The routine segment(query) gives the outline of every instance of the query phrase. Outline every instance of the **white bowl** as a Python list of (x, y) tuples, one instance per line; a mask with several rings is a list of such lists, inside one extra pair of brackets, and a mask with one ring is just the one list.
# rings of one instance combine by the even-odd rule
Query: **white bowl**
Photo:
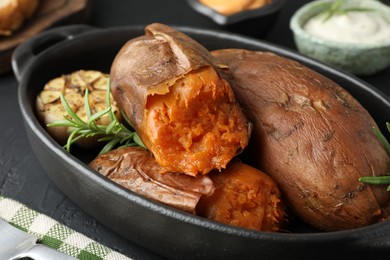
[[(319, 14), (324, 8), (323, 3), (333, 2), (333, 0), (317, 0), (309, 3), (303, 6), (295, 12), (290, 21), (290, 27), (293, 32), (295, 41), (298, 51), (303, 54), (357, 75), (370, 75), (386, 68), (390, 65), (390, 38), (378, 43), (348, 43), (336, 41), (315, 36), (302, 29), (309, 19)], [(371, 9), (380, 15), (390, 23), (390, 7), (379, 1), (373, 0), (347, 0), (345, 5), (356, 7), (362, 7)]]

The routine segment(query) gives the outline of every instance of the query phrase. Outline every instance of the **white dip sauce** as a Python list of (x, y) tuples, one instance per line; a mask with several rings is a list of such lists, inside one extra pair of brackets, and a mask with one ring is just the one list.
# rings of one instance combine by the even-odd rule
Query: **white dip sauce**
[(305, 24), (304, 29), (309, 33), (315, 36), (326, 39), (340, 42), (351, 43), (379, 43), (390, 39), (390, 23), (382, 17), (374, 12), (348, 12), (347, 14), (341, 15), (334, 15), (327, 20), (324, 19), (325, 16), (319, 15), (311, 19)]

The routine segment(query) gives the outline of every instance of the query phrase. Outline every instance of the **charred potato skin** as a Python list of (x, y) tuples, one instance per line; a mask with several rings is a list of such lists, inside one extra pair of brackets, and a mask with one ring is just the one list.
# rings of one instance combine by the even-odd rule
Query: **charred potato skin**
[(386, 217), (389, 209), (389, 193), (381, 186), (370, 186), (359, 182), (358, 177), (384, 175), (390, 168), (389, 157), (373, 131), (377, 125), (367, 111), (346, 91), (329, 79), (294, 61), (269, 53), (230, 49), (213, 51), (212, 54), (230, 67), (224, 77), (228, 80), (238, 100), (245, 111), (248, 119), (253, 122), (253, 130), (246, 156), (258, 168), (270, 175), (279, 185), (293, 211), (302, 219), (311, 225), (325, 231), (343, 230), (366, 226)]

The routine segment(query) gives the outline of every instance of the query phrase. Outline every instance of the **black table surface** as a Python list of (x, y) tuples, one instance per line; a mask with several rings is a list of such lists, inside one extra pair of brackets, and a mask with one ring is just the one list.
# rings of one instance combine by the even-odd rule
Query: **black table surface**
[[(65, 196), (51, 181), (46, 175), (34, 156), (27, 139), (19, 109), (17, 97), (18, 84), (14, 76), (11, 72), (7, 74), (0, 75), (0, 170), (0, 194), (19, 201), (34, 209), (51, 217), (85, 235), (117, 251), (134, 259), (163, 259), (163, 258), (117, 235), (88, 215)], [(214, 28), (210, 24), (208, 19), (196, 13), (190, 8), (185, 0), (144, 0), (140, 1), (120, 0), (93, 0), (90, 19), (88, 23), (99, 28), (135, 25), (144, 25), (155, 22), (171, 25), (210, 28)], [(286, 0), (286, 5), (280, 14), (276, 23), (268, 34), (261, 39), (296, 51), (292, 33), (289, 28), (289, 21), (294, 12), (301, 6), (310, 1), (304, 0)], [(371, 76), (360, 77), (364, 80), (387, 95), (390, 95), (390, 68)]]

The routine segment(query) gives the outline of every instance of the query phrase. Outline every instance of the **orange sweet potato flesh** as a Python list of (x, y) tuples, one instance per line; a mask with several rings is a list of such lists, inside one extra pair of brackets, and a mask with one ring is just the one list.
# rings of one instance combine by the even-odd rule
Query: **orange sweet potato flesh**
[(122, 109), (146, 146), (153, 154), (160, 165), (167, 171), (178, 172), (194, 176), (198, 174), (206, 174), (214, 169), (220, 170), (226, 167), (229, 161), (244, 149), (248, 143), (250, 132), (249, 124), (228, 83), (219, 77), (219, 68), (223, 66), (202, 46), (187, 36), (167, 26), (160, 24), (153, 24), (146, 27), (145, 35), (131, 40), (125, 44), (117, 55), (111, 67), (111, 91), (120, 109)]
[(369, 114), (356, 99), (336, 83), (322, 75), (294, 61), (269, 53), (230, 49), (216, 51), (212, 53), (230, 68), (223, 77), (228, 80), (235, 93), (237, 99), (246, 112), (247, 118), (253, 122), (253, 133), (245, 158), (253, 162), (256, 167), (267, 173), (275, 180), (287, 199), (289, 205), (300, 218), (313, 226), (326, 231), (341, 230), (361, 227), (373, 223), (386, 216), (390, 208), (389, 193), (384, 186), (368, 185), (359, 182), (360, 176), (371, 176), (384, 175), (390, 170), (390, 159), (373, 130), (377, 125)]
[(209, 174), (216, 188), (213, 194), (209, 196), (202, 196), (197, 206), (196, 210), (198, 215), (230, 225), (242, 227), (255, 230), (275, 232), (280, 230), (285, 216), (284, 205), (281, 199), (281, 193), (275, 182), (266, 174), (252, 167), (237, 160), (233, 160), (225, 170), (220, 173), (214, 172)]
[[(236, 155), (238, 151), (246, 146), (248, 135), (246, 122), (239, 106), (233, 105), (234, 98), (229, 86), (225, 81), (221, 81), (213, 68), (208, 67), (188, 73), (184, 78), (177, 81), (169, 93), (163, 96), (153, 96), (148, 99), (145, 112), (145, 123), (143, 128), (150, 141), (153, 145), (149, 145), (160, 164), (167, 166), (174, 165), (170, 170), (183, 171), (195, 175), (198, 171), (204, 174), (214, 169), (222, 169)], [(204, 102), (209, 102), (205, 107)]]
[(161, 168), (157, 163), (151, 153), (145, 149), (140, 147), (127, 147), (113, 150), (99, 156), (90, 162), (89, 166), (118, 184), (136, 193), (151, 199), (165, 204), (191, 213), (195, 213), (195, 208), (201, 196), (206, 195), (211, 195), (215, 189), (210, 177), (201, 175), (194, 177), (176, 173), (169, 173), (161, 174)]

